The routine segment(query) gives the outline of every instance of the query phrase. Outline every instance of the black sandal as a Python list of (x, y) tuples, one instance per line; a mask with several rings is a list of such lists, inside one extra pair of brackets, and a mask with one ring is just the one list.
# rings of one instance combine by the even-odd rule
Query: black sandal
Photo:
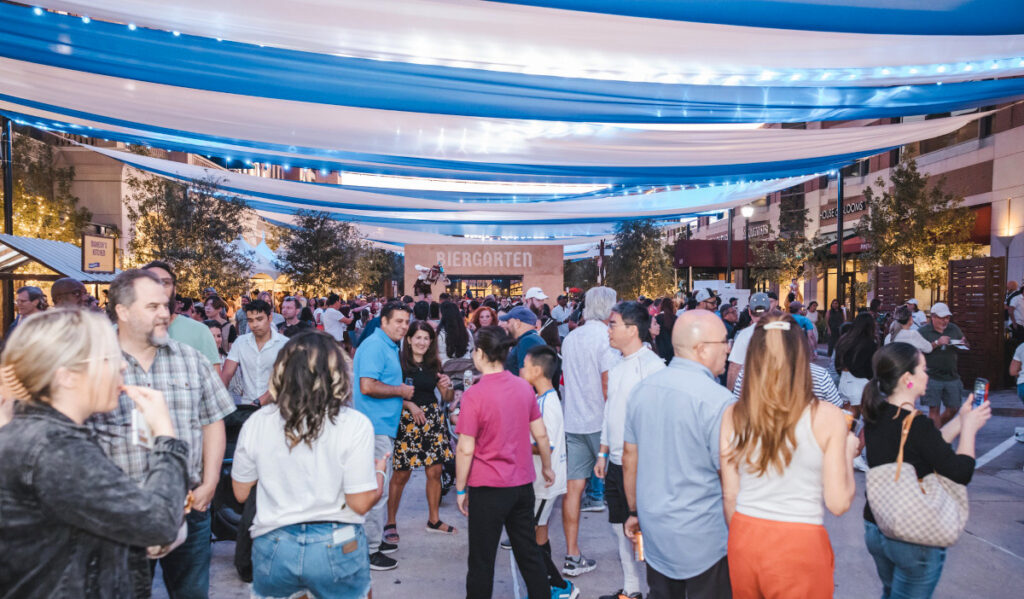
[(384, 527), (383, 532), (383, 540), (389, 543), (396, 544), (401, 540), (397, 532), (397, 528), (396, 524), (389, 524)]
[(426, 531), (429, 533), (453, 535), (457, 533), (457, 529), (454, 527), (440, 520), (432, 523), (428, 521)]

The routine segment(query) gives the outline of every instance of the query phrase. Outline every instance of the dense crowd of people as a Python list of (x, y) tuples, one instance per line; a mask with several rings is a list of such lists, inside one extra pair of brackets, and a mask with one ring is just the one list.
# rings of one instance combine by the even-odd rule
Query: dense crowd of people
[[(882, 470), (908, 465), (906, 480), (937, 480), (953, 502), (973, 475), (975, 436), (992, 412), (966, 395), (957, 370), (957, 350), (969, 344), (944, 303), (935, 303), (926, 317), (913, 300), (882, 316), (876, 304), (853, 317), (835, 301), (823, 315), (814, 301), (805, 307), (792, 290), (781, 304), (774, 293), (754, 293), (745, 306), (704, 289), (677, 297), (622, 299), (608, 286), (553, 299), (535, 286), (518, 298), (431, 296), (428, 290), (398, 298), (289, 295), (258, 291), (229, 302), (208, 288), (200, 301), (179, 296), (173, 266), (159, 261), (117, 275), (101, 308), (78, 281), (62, 279), (51, 288), (52, 309), (40, 288), (17, 290), (18, 318), (8, 332), (0, 362), (0, 555), (0, 597), (150, 597), (157, 562), (170, 597), (208, 597), (212, 506), (228, 445), (233, 448), (229, 490), (244, 508), (236, 560), (255, 597), (359, 598), (371, 594), (371, 571), (399, 568), (399, 506), (412, 471), (423, 467), (426, 477), (425, 533), (454, 536), (463, 524), (442, 521), (438, 506), (452, 489), (468, 535), (467, 598), (491, 597), (499, 546), (512, 550), (515, 597), (576, 599), (580, 577), (600, 566), (621, 569), (621, 586), (601, 599), (640, 599), (644, 566), (648, 598), (832, 597), (835, 564), (823, 514), (848, 512), (856, 492), (855, 465), (867, 471), (864, 539), (887, 597), (930, 597), (939, 581), (948, 543), (933, 540), (936, 526), (957, 527), (917, 506), (917, 529), (908, 531), (890, 497), (899, 491)], [(581, 511), (606, 512), (619, 564), (597, 564), (579, 545)], [(547, 529), (559, 500), (566, 553), (557, 561)], [(839, 381), (816, 362), (818, 342), (826, 340)], [(1008, 298), (1012, 323), (1024, 329), (1024, 298)], [(228, 439), (224, 420), (246, 411), (237, 439)], [(1023, 357), (1015, 354), (1010, 372), (1020, 374)]]

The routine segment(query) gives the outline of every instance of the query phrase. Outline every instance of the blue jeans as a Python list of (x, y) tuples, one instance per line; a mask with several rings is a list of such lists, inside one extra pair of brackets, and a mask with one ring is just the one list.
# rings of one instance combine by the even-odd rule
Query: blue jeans
[(367, 541), (362, 524), (328, 523), (296, 524), (279, 528), (253, 539), (253, 597), (289, 597), (304, 589), (319, 599), (354, 599), (366, 597), (371, 584)]
[[(209, 595), (210, 582), (209, 575), (211, 556), (211, 545), (210, 512), (193, 510), (186, 517), (188, 532), (185, 542), (159, 561), (166, 589), (171, 599), (206, 599)], [(150, 565), (155, 568), (155, 560)]]
[(592, 473), (588, 480), (585, 492), (586, 496), (592, 500), (600, 502), (604, 500), (604, 479), (599, 478)]
[(1024, 401), (1024, 383), (1017, 385), (1017, 391), (1019, 399), (1021, 399), (1023, 403)]
[(883, 585), (882, 599), (925, 599), (931, 597), (937, 585), (943, 569), (946, 552), (945, 548), (933, 547), (904, 542), (886, 537), (875, 524), (865, 521), (865, 538), (868, 550), (875, 562), (876, 568)]

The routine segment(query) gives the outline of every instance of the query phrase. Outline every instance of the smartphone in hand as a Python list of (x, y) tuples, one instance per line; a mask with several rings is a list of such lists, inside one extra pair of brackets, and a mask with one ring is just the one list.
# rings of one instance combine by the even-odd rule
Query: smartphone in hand
[(989, 390), (989, 382), (987, 379), (978, 377), (975, 381), (973, 394), (974, 395), (972, 407), (976, 408), (982, 405), (986, 401), (988, 400)]

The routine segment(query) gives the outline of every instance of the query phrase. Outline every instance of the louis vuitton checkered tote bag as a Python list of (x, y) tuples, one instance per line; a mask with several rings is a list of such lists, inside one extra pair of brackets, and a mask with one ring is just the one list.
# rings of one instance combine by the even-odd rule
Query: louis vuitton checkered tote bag
[(918, 410), (913, 410), (903, 421), (898, 456), (895, 462), (871, 468), (866, 475), (867, 497), (877, 525), (887, 537), (902, 541), (928, 546), (947, 547), (955, 543), (965, 528), (969, 512), (966, 486), (958, 484), (943, 476), (934, 473), (918, 479), (912, 466), (901, 476), (905, 443), (913, 420), (918, 414)]

